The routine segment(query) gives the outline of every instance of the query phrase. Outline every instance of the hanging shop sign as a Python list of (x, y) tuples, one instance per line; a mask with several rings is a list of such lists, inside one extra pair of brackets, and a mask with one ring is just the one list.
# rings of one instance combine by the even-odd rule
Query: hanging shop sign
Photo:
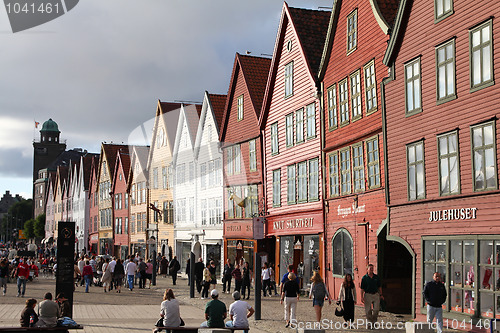
[(474, 208), (467, 208), (449, 209), (434, 211), (429, 211), (429, 222), (440, 221), (463, 220), (476, 219), (477, 208), (473, 207)]

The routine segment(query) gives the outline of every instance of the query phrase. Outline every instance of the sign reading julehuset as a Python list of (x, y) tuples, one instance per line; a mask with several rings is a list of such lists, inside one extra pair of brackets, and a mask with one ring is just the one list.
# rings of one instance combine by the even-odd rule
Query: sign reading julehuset
[(467, 208), (449, 209), (434, 211), (430, 211), (429, 220), (430, 222), (437, 221), (463, 220), (476, 219), (476, 214), (477, 208)]

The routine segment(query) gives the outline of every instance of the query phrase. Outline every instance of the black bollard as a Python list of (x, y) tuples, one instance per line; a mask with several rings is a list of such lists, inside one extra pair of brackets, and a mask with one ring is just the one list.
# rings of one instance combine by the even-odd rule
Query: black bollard
[(192, 251), (190, 254), (190, 268), (189, 272), (190, 290), (190, 298), (194, 298), (195, 296), (195, 262), (195, 255)]
[(255, 320), (261, 320), (261, 291), (262, 287), (261, 276), (261, 258), (259, 254), (255, 252), (255, 267), (254, 271), (255, 275), (254, 282), (255, 280), (255, 288), (254, 292), (255, 296), (255, 314), (254, 316)]
[(157, 268), (156, 251), (152, 251), (152, 260), (153, 268), (152, 279), (151, 281), (153, 286), (156, 286), (156, 282)]

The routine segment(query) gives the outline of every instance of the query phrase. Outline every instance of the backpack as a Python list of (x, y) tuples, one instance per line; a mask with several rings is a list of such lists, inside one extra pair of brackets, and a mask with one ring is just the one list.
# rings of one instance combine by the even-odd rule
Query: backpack
[(322, 282), (318, 283), (316, 283), (313, 285), (312, 292), (314, 298), (318, 300), (324, 300), (326, 295), (326, 288), (324, 283)]

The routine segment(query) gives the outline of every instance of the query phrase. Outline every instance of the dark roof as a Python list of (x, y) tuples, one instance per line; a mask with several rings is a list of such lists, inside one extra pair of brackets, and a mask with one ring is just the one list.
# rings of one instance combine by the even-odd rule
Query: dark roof
[(128, 145), (120, 144), (109, 144), (103, 143), (102, 146), (103, 153), (106, 157), (107, 163), (109, 167), (110, 176), (110, 180), (114, 178), (114, 169), (116, 161), (118, 151), (126, 152), (128, 153), (129, 146)]
[(77, 150), (68, 150), (63, 152), (48, 166), (47, 167), (48, 171), (54, 171), (58, 168), (57, 167), (61, 165), (65, 166), (69, 166), (72, 160), (73, 161), (79, 161), (81, 157), (85, 155), (87, 153)]
[(130, 169), (131, 161), (130, 155), (129, 153), (125, 153), (121, 152), (119, 153), (120, 161), (121, 161), (124, 174), (124, 179), (128, 179), (128, 177)]
[(292, 23), (296, 31), (306, 57), (313, 75), (316, 77), (319, 69), (330, 18), (331, 12), (288, 7)]
[(95, 159), (99, 160), (100, 155), (98, 154), (90, 153), (83, 157), (83, 168), (84, 188), (85, 190), (89, 190), (90, 188), (91, 173), (92, 169), (93, 160)]
[(376, 2), (380, 11), (380, 12), (386, 21), (391, 29), (394, 25), (397, 12), (399, 6), (400, 0), (376, 0)]
[(173, 102), (165, 102), (159, 101), (160, 106), (159, 110), (161, 114), (162, 114), (178, 109), (180, 109), (181, 105), (181, 103)]
[(403, 40), (411, 11), (413, 1), (407, 0), (400, 0), (400, 1), (393, 25), (391, 27), (392, 31), (385, 54), (383, 59), (383, 63), (387, 66), (391, 66), (398, 54)]
[(258, 118), (259, 117), (264, 95), (271, 62), (271, 58), (267, 58), (245, 55), (237, 54), (242, 72), (250, 95), (251, 100)]
[(222, 125), (222, 122), (227, 95), (213, 94), (207, 93), (209, 101), (215, 117), (216, 125), (219, 131)]
[(179, 117), (180, 113), (181, 103), (171, 102), (163, 102), (159, 101), (159, 106), (157, 112), (157, 116), (163, 113), (164, 117), (164, 122), (167, 134), (167, 138), (169, 142), (169, 146), (172, 152), (174, 146)]

